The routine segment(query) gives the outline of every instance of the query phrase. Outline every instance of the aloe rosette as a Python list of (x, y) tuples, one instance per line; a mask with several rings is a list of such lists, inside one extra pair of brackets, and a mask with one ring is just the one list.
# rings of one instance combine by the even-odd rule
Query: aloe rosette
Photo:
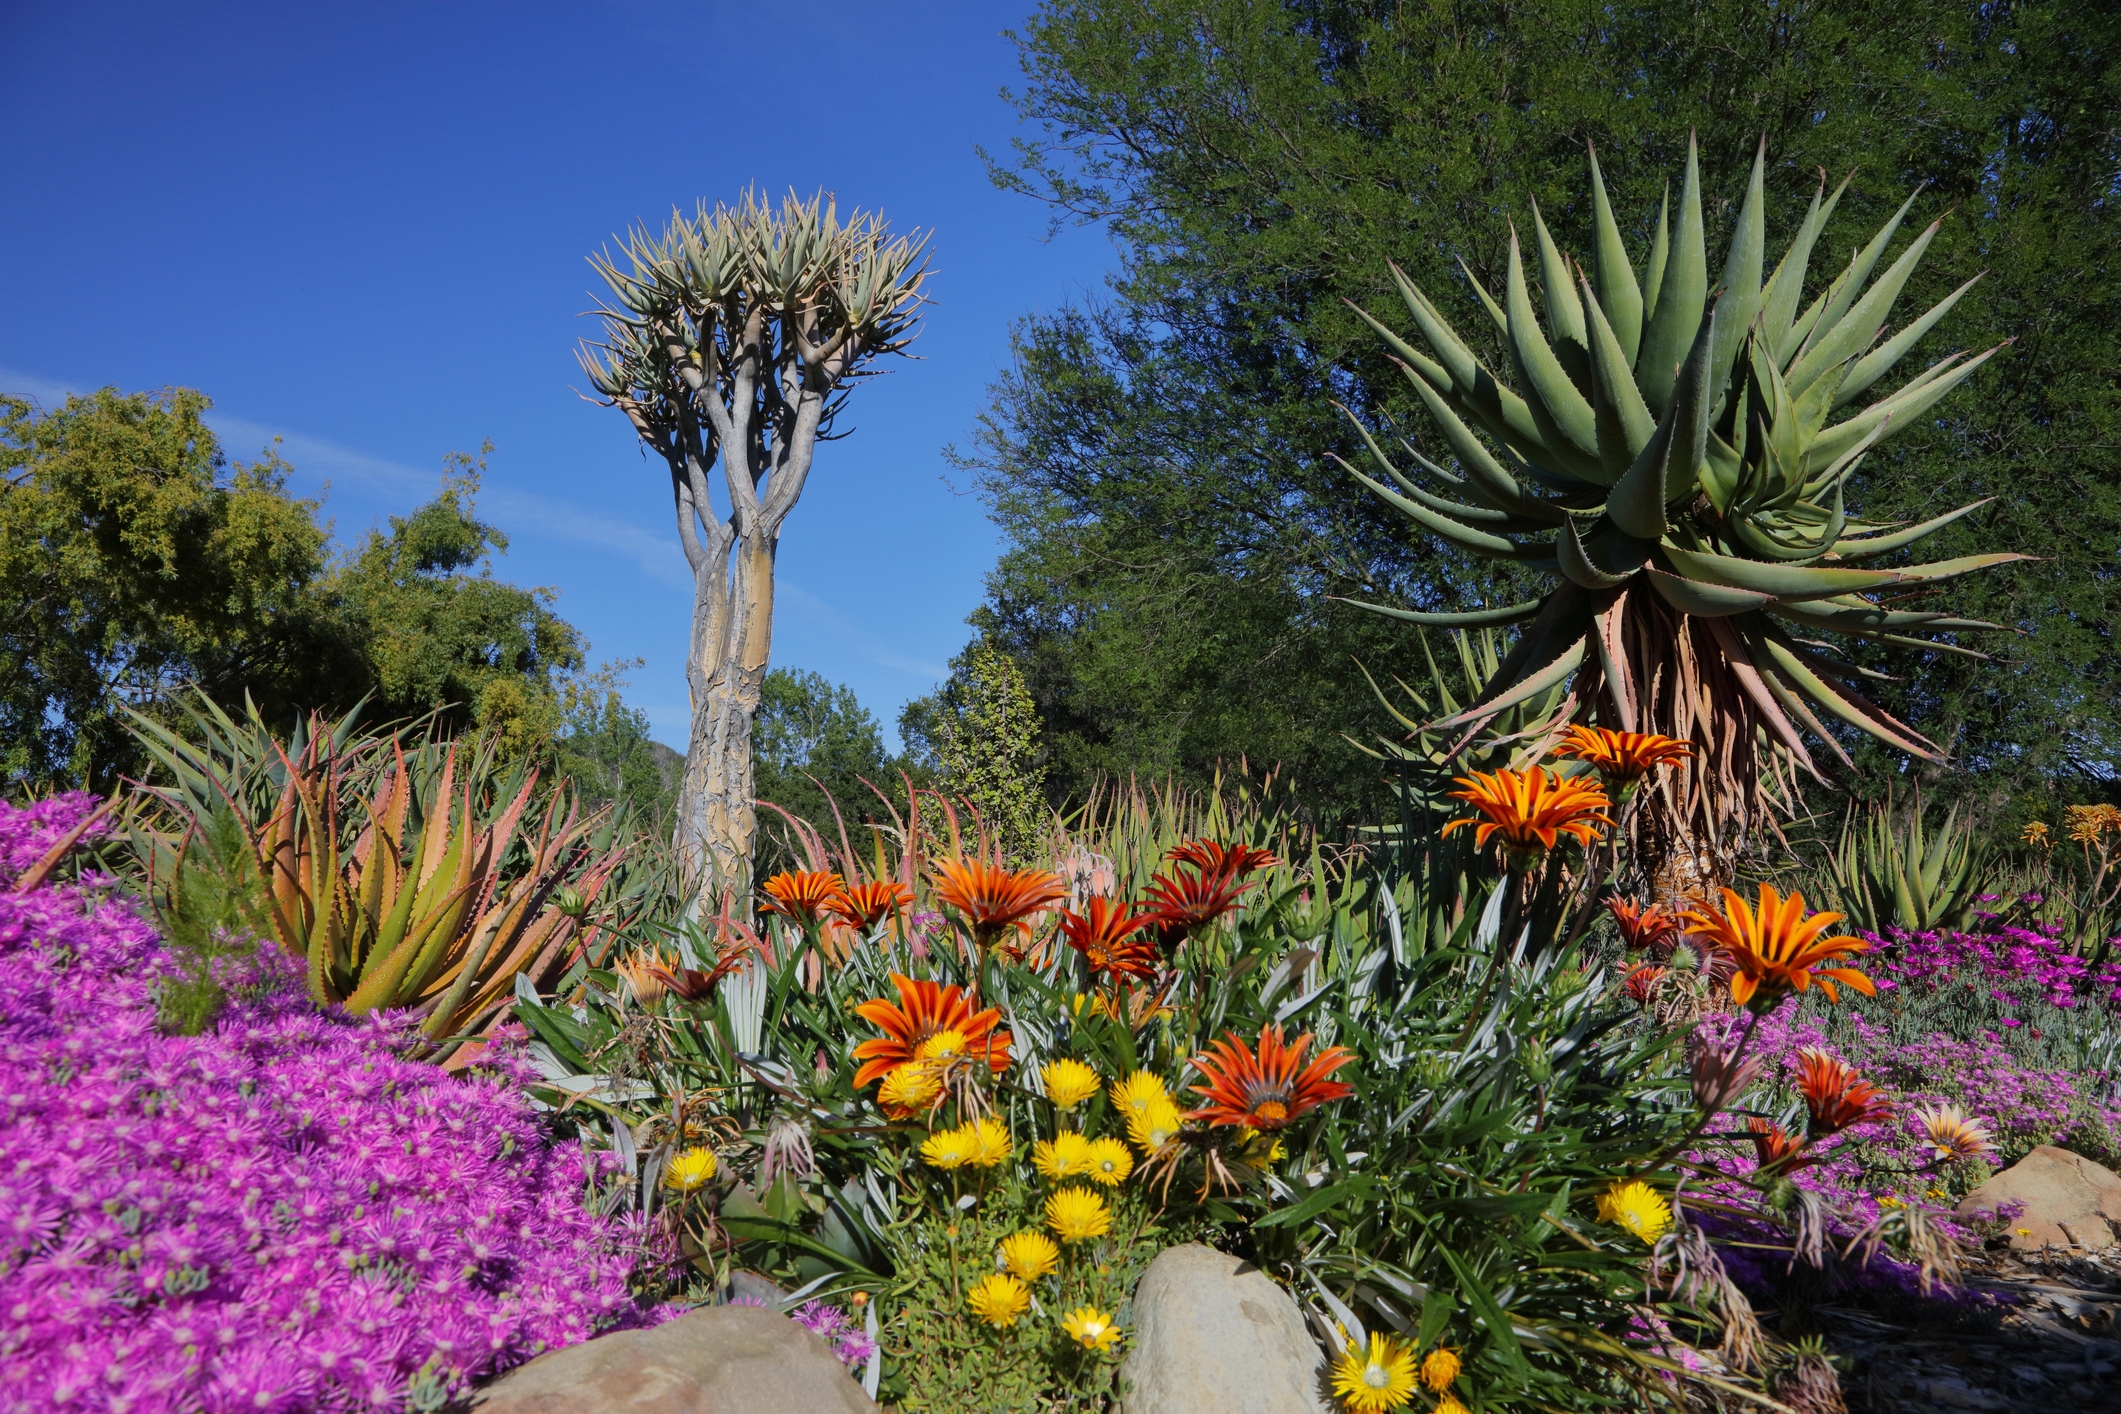
[(1863, 400), (1963, 296), (1971, 280), (1881, 342), (1895, 303), (1939, 226), (1933, 222), (1880, 272), (1879, 266), (1915, 199), (1912, 195), (1835, 278), (1804, 303), (1809, 257), (1848, 183), (1827, 194), (1823, 180), (1786, 253), (1764, 279), (1763, 150), (1756, 158), (1716, 293), (1709, 283), (1698, 158), (1691, 143), (1673, 230), (1668, 190), (1645, 269), (1632, 266), (1592, 154), (1593, 247), (1587, 270), (1561, 252), (1534, 209), (1545, 327), (1536, 315), (1524, 257), (1513, 231), (1506, 285), (1499, 303), (1466, 272), (1495, 329), (1508, 366), (1499, 376), (1397, 267), (1392, 271), (1427, 353), (1363, 310), (1441, 434), (1455, 472), (1405, 446), (1410, 466), (1397, 465), (1367, 428), (1362, 434), (1383, 478), (1347, 469), (1420, 528), (1461, 550), (1551, 573), (1557, 583), (1539, 599), (1465, 612), (1425, 612), (1374, 603), (1363, 606), (1417, 624), (1460, 627), (1523, 625), (1513, 649), (1476, 699), (1436, 725), (1470, 736), (1503, 712), (1567, 684), (1575, 717), (1695, 743), (1698, 758), (1666, 800), (1685, 833), (1718, 854), (1734, 847), (1755, 818), (1777, 757), (1817, 776), (1810, 739), (1846, 760), (1828, 719), (1930, 760), (1942, 749), (1866, 697), (1857, 685), (1868, 673), (1818, 631), (1944, 652), (1974, 653), (1949, 635), (1998, 626), (1931, 608), (1898, 607), (1898, 596), (2024, 556), (1994, 552), (1935, 562), (1873, 567), (1979, 508), (1981, 501), (1911, 526), (1865, 521), (1847, 512), (1846, 488), (1872, 447), (1934, 406), (1999, 350), (1948, 354), (1886, 395)]

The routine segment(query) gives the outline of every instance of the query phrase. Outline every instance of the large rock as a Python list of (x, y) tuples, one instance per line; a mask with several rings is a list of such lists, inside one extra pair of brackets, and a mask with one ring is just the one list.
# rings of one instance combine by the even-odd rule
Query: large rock
[(1124, 1414), (1325, 1414), (1323, 1353), (1306, 1328), (1293, 1299), (1265, 1275), (1240, 1259), (1197, 1244), (1167, 1249), (1154, 1260), (1137, 1287), (1132, 1306), (1132, 1347), (1121, 1369)]
[(696, 1311), (653, 1329), (618, 1332), (536, 1358), (475, 1393), (471, 1408), (479, 1414), (759, 1414), (876, 1414), (876, 1407), (822, 1340), (778, 1312), (755, 1307), (719, 1306)]
[(2011, 1224), (2010, 1243), (2016, 1250), (2076, 1246), (2099, 1252), (2121, 1239), (2121, 1175), (2077, 1154), (2045, 1144), (1969, 1193), (1956, 1210), (1961, 1217), (1992, 1213), (2012, 1200), (2023, 1205), (2023, 1213)]

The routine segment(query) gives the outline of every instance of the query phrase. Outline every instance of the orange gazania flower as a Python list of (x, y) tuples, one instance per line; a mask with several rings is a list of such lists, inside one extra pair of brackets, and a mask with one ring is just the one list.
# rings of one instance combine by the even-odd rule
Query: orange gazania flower
[(938, 862), (932, 875), (938, 899), (960, 912), (982, 950), (991, 948), (1003, 933), (1012, 929), (1027, 937), (1031, 932), (1030, 918), (1067, 899), (1067, 885), (1059, 874), (1042, 869), (1011, 870), (976, 859)]
[(1694, 753), (1691, 744), (1661, 735), (1614, 731), (1606, 728), (1571, 725), (1555, 749), (1556, 755), (1571, 756), (1591, 764), (1609, 783), (1617, 787), (1630, 786), (1654, 769), (1690, 759)]
[(922, 1043), (946, 1031), (955, 1033), (970, 1054), (984, 1054), (993, 1073), (998, 1075), (1008, 1066), (1013, 1038), (1009, 1031), (995, 1029), (1001, 1017), (998, 1007), (975, 1011), (976, 1001), (968, 1000), (959, 987), (911, 979), (894, 972), (891, 979), (900, 996), (897, 1005), (879, 998), (858, 1005), (855, 1013), (887, 1034), (855, 1046), (852, 1057), (865, 1062), (854, 1076), (857, 1090), (912, 1060)]
[(1187, 864), (1202, 874), (1218, 874), (1238, 878), (1277, 863), (1277, 858), (1271, 851), (1242, 844), (1228, 846), (1203, 838), (1182, 843), (1169, 851), (1167, 858), (1173, 862)]
[(1765, 1172), (1788, 1173), (1819, 1163), (1819, 1159), (1808, 1154), (1806, 1143), (1788, 1134), (1780, 1125), (1756, 1116), (1748, 1120), (1749, 1135), (1755, 1148), (1758, 1167)]
[(1352, 1086), (1328, 1078), (1355, 1058), (1338, 1046), (1325, 1048), (1306, 1065), (1303, 1057), (1313, 1038), (1308, 1032), (1286, 1045), (1279, 1025), (1267, 1025), (1262, 1029), (1256, 1051), (1248, 1047), (1234, 1032), (1226, 1032), (1226, 1040), (1210, 1042), (1207, 1052), (1194, 1056), (1193, 1063), (1210, 1083), (1190, 1088), (1209, 1102), (1184, 1116), (1220, 1126), (1238, 1126), (1264, 1131), (1282, 1128), (1315, 1106), (1351, 1094)]
[(1654, 997), (1659, 983), (1668, 975), (1669, 969), (1659, 966), (1644, 964), (1631, 969), (1624, 982), (1623, 991), (1630, 999), (1646, 1007)]
[(1154, 913), (1130, 914), (1125, 904), (1095, 896), (1088, 901), (1085, 913), (1063, 912), (1059, 928), (1066, 943), (1082, 955), (1093, 971), (1115, 977), (1147, 978), (1154, 973), (1158, 959), (1154, 944), (1135, 935), (1158, 918)]
[(1475, 771), (1472, 778), (1455, 778), (1461, 789), (1449, 793), (1451, 798), (1469, 802), (1484, 819), (1462, 818), (1447, 822), (1442, 833), (1447, 836), (1462, 825), (1477, 825), (1475, 848), (1485, 848), (1491, 836), (1500, 835), (1504, 849), (1515, 856), (1534, 856), (1554, 846), (1562, 834), (1572, 835), (1587, 848), (1597, 837), (1596, 825), (1612, 826), (1612, 820), (1602, 812), (1611, 804), (1597, 781), (1563, 777), (1536, 765), (1523, 771), (1505, 769), (1492, 773)]
[(886, 916), (902, 909), (913, 901), (912, 889), (895, 881), (879, 880), (847, 888), (825, 901), (822, 908), (849, 926), (864, 931), (873, 928)]
[(761, 912), (775, 912), (799, 924), (813, 924), (830, 901), (845, 889), (840, 874), (830, 871), (793, 871), (776, 874), (762, 885), (770, 900), (761, 905)]
[(1725, 907), (1721, 913), (1710, 907), (1689, 910), (1682, 916), (1689, 930), (1723, 951), (1735, 969), (1730, 981), (1733, 1000), (1766, 1011), (1792, 989), (1804, 991), (1816, 980), (1830, 1001), (1838, 1002), (1837, 980), (1867, 995), (1875, 995), (1875, 987), (1865, 975), (1840, 963), (1847, 955), (1867, 950), (1870, 944), (1847, 935), (1822, 937), (1843, 915), (1825, 911), (1806, 916), (1803, 895), (1793, 891), (1785, 900), (1771, 884), (1761, 884), (1757, 913), (1733, 889), (1722, 889)]
[(1882, 1120), (1890, 1116), (1890, 1106), (1874, 1085), (1862, 1079), (1855, 1068), (1819, 1049), (1810, 1046), (1799, 1051), (1796, 1086), (1808, 1109), (1808, 1132), (1813, 1139), (1824, 1138), (1859, 1123)]
[(1606, 904), (1617, 925), (1625, 947), (1632, 952), (1652, 947), (1666, 940), (1679, 929), (1679, 919), (1658, 905), (1641, 906), (1631, 900), (1616, 895), (1607, 897)]

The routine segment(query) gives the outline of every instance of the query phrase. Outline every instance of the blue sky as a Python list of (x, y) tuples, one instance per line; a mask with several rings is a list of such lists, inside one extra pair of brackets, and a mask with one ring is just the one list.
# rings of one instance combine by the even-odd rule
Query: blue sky
[(688, 586), (661, 467), (645, 464), (622, 415), (581, 400), (574, 344), (595, 331), (586, 254), (632, 223), (760, 187), (836, 192), (841, 207), (880, 207), (896, 226), (934, 230), (934, 298), (916, 354), (856, 391), (850, 438), (825, 446), (783, 540), (774, 661), (847, 682), (890, 730), (902, 702), (931, 688), (959, 647), (999, 542), (977, 499), (952, 485), (942, 446), (968, 440), (1016, 317), (1083, 299), (1099, 287), (1113, 251), (1101, 232), (1073, 229), (1048, 242), (1045, 209), (992, 189), (974, 146), (1003, 151), (1017, 127), (998, 90), (1014, 82), (1017, 3), (680, 3), (251, 5), (9, 4), (0, 61), (0, 136), (11, 156), (9, 218), (0, 227), (0, 388), (49, 401), (71, 390), (192, 386), (208, 393), (230, 454), (246, 459), (277, 434), (302, 494), (321, 495), (343, 541), (434, 494), (444, 453), (496, 443), (480, 509), (512, 538), (497, 575), (558, 590), (558, 610), (587, 633), (595, 660), (645, 658), (628, 691), (663, 739), (683, 747)]

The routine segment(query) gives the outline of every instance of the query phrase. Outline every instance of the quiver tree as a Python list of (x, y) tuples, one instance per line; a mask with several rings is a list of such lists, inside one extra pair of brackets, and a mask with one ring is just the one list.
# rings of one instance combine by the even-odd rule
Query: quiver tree
[[(695, 581), (687, 676), (693, 717), (675, 831), (689, 889), (744, 886), (755, 833), (750, 734), (769, 658), (777, 546), (785, 520), (801, 495), (818, 441), (828, 439), (851, 386), (882, 355), (902, 352), (914, 337), (927, 269), (924, 236), (893, 237), (880, 216), (857, 212), (843, 224), (823, 193), (804, 203), (791, 195), (776, 212), (749, 192), (740, 204), (675, 214), (660, 237), (638, 227), (624, 238), (620, 259), (601, 252), (590, 260), (613, 294), (601, 308), (605, 341), (584, 344), (577, 355), (602, 399), (625, 412), (640, 437), (668, 466), (681, 542)], [(718, 463), (727, 513), (712, 499)]]
[(1398, 463), (1364, 430), (1381, 479), (1353, 474), (1425, 532), (1460, 550), (1550, 574), (1550, 591), (1519, 603), (1461, 612), (1365, 605), (1413, 623), (1461, 627), (1521, 625), (1515, 645), (1473, 703), (1432, 725), (1468, 740), (1504, 712), (1567, 684), (1552, 731), (1574, 719), (1689, 741), (1696, 754), (1683, 770), (1663, 772), (1641, 818), (1648, 858), (1677, 866), (1668, 886), (1682, 891), (1728, 872), (1736, 853), (1761, 824), (1778, 765), (1818, 776), (1811, 743), (1848, 762), (1835, 730), (1858, 730), (1919, 758), (1942, 759), (1939, 746), (1868, 699), (1860, 684), (1877, 676), (1820, 633), (1981, 658), (1960, 636), (1998, 626), (1953, 615), (1934, 598), (1934, 585), (2023, 556), (1996, 552), (1933, 563), (1898, 563), (1903, 552), (1984, 502), (1910, 526), (1887, 525), (1848, 513), (1845, 489), (1877, 441), (1914, 423), (1998, 351), (1948, 354), (1892, 391), (1869, 396), (1964, 293), (1965, 285), (1882, 340), (1897, 298), (1937, 228), (1934, 223), (1880, 270), (1913, 196), (1834, 278), (1808, 290), (1808, 259), (1843, 190), (1818, 190), (1788, 249), (1770, 271), (1764, 260), (1763, 154), (1756, 159), (1719, 279), (1710, 283), (1697, 161), (1691, 144), (1674, 228), (1668, 193), (1644, 268), (1632, 265), (1594, 160), (1590, 161), (1593, 245), (1587, 266), (1561, 253), (1534, 210), (1543, 329), (1515, 232), (1500, 301), (1471, 279), (1503, 357), (1492, 368), (1408, 279), (1392, 272), (1427, 353), (1366, 312), (1448, 449), (1449, 470), (1409, 447)]

